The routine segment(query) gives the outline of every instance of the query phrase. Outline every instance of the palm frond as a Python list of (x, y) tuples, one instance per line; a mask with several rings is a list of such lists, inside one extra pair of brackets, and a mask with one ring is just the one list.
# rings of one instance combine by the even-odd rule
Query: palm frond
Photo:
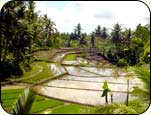
[(145, 45), (144, 50), (144, 55), (145, 57), (147, 53), (150, 53), (150, 38)]
[(130, 93), (134, 96), (136, 96), (140, 98), (145, 101), (148, 101), (150, 97), (150, 92), (149, 91), (142, 88), (140, 88), (136, 86), (137, 87), (132, 87), (134, 88), (132, 92)]
[(130, 107), (137, 111), (138, 114), (143, 113), (149, 106), (149, 101), (146, 103), (144, 103), (144, 101), (138, 98), (137, 99), (130, 101), (129, 102), (129, 107)]
[(34, 95), (31, 91), (30, 88), (26, 88), (28, 89), (25, 89), (23, 94), (19, 96), (19, 97), (16, 103), (13, 108), (12, 113), (13, 114), (28, 114), (29, 111), (31, 107), (34, 100)]
[(137, 113), (134, 109), (129, 107), (124, 104), (118, 103), (120, 104), (116, 103), (112, 103), (114, 104), (111, 104), (103, 106), (97, 107), (94, 113), (97, 114), (137, 114)]
[(146, 69), (147, 68), (136, 67), (133, 69), (138, 77), (144, 84), (144, 88), (149, 91), (150, 91), (150, 70)]

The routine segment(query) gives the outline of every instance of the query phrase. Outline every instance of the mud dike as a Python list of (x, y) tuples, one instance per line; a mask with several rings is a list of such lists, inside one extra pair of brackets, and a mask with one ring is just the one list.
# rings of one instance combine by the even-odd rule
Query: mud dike
[[(59, 71), (59, 70), (63, 71), (67, 71), (68, 74), (65, 75), (56, 79), (51, 80), (43, 84), (38, 85), (34, 87), (34, 90), (39, 94), (48, 97), (60, 100), (67, 102), (71, 102), (80, 104), (96, 106), (97, 105), (102, 105), (106, 103), (105, 101), (105, 97), (101, 97), (102, 93), (103, 93), (103, 89), (102, 87), (105, 81), (107, 81), (108, 85), (111, 90), (111, 91), (108, 95), (108, 102), (111, 103), (111, 98), (110, 93), (112, 93), (113, 97), (113, 102), (125, 102), (127, 98), (128, 94), (129, 96), (129, 100), (131, 100), (135, 98), (136, 97), (133, 97), (129, 94), (133, 87), (138, 85), (140, 86), (143, 84), (136, 78), (126, 78), (126, 73), (122, 71), (119, 68), (119, 70), (112, 68), (104, 68), (90, 67), (74, 66), (68, 65), (70, 66), (62, 66), (58, 68), (56, 68), (52, 70), (56, 71), (56, 75)], [(62, 59), (67, 52), (64, 54), (58, 54), (58, 56), (62, 55)], [(56, 62), (57, 60), (55, 59), (61, 60), (56, 57), (57, 58), (53, 58)], [(77, 65), (78, 63), (79, 65), (79, 61), (75, 61)], [(129, 81), (129, 87), (127, 83), (127, 82)], [(54, 64), (52, 67), (54, 68)], [(114, 73), (118, 73), (118, 75), (116, 74)]]

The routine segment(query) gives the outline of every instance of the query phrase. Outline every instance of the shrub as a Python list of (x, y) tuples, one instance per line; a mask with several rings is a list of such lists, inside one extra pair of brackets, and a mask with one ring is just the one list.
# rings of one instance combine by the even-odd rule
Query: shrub
[(119, 59), (117, 65), (117, 66), (122, 67), (129, 65), (128, 64), (126, 60), (122, 58), (123, 59)]
[(82, 53), (81, 56), (82, 58), (86, 58), (87, 56), (87, 54), (86, 53)]

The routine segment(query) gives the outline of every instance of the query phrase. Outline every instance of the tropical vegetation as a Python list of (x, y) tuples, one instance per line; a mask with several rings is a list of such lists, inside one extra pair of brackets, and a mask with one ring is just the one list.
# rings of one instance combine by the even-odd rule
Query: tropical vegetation
[[(73, 28), (73, 32), (69, 33), (61, 33), (56, 27), (55, 21), (48, 17), (47, 14), (41, 15), (35, 9), (35, 1), (10, 1), (3, 6), (0, 12), (0, 78), (2, 86), (1, 95), (2, 105), (6, 111), (13, 113), (11, 114), (46, 113), (63, 114), (70, 113), (77, 114), (81, 113), (100, 114), (139, 114), (145, 112), (149, 106), (150, 102), (150, 31), (150, 24), (144, 25), (138, 24), (134, 31), (130, 28), (126, 28), (121, 24), (115, 23), (112, 28), (103, 27), (99, 25), (90, 33), (84, 33), (83, 31), (82, 24), (78, 23)], [(143, 86), (134, 86), (131, 95), (138, 97), (131, 101), (121, 103), (113, 102), (108, 104), (108, 94), (112, 92), (106, 81), (103, 85), (103, 94), (100, 96), (104, 97), (106, 103), (103, 105), (91, 107), (86, 105), (67, 103), (59, 100), (47, 98), (34, 93), (32, 87), (37, 84), (54, 78), (57, 70), (50, 69), (50, 63), (59, 67), (61, 71), (63, 69), (61, 68), (63, 60), (59, 58), (55, 58), (58, 62), (50, 60), (57, 54), (56, 53), (60, 54), (60, 52), (64, 52), (67, 54), (63, 59), (67, 62), (76, 60), (77, 57), (89, 60), (88, 63), (80, 62), (75, 66), (89, 67), (89, 62), (102, 59), (93, 58), (95, 51), (97, 56), (101, 56), (109, 62), (109, 64), (119, 68), (127, 68), (135, 73), (128, 77), (136, 77), (141, 80)], [(22, 83), (31, 86), (30, 88), (18, 89), (4, 89), (2, 88), (8, 85), (15, 85), (18, 83)], [(97, 67), (103, 67), (106, 62), (101, 65), (97, 64)], [(62, 76), (68, 73), (66, 70), (63, 74), (57, 76)], [(64, 48), (70, 51), (69, 55)], [(108, 32), (110, 28), (111, 32)]]

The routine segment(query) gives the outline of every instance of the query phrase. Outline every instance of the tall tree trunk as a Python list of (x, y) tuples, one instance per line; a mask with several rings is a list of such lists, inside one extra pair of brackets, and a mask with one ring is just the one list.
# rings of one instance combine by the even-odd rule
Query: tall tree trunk
[(48, 43), (48, 47), (52, 46), (51, 39), (50, 40), (51, 34), (50, 30), (49, 32), (48, 30), (48, 41), (47, 39)]
[[(28, 65), (30, 63), (31, 53), (31, 44), (32, 46), (31, 40), (31, 36), (29, 39), (29, 44), (28, 57)], [(28, 22), (29, 20), (29, 27), (31, 24), (31, 18), (30, 16)], [(29, 33), (28, 32), (28, 34), (29, 34)]]
[(0, 31), (0, 62), (1, 64), (2, 52), (2, 47), (1, 43), (2, 41), (1, 30)]
[(6, 60), (6, 58), (8, 51), (9, 38), (11, 38), (8, 36), (11, 36), (8, 30), (8, 28), (6, 28), (6, 32), (4, 36), (5, 36), (5, 41), (4, 45), (5, 43), (4, 48), (4, 53), (3, 60), (1, 61), (5, 62)]
[(5, 62), (6, 61), (6, 57), (8, 52), (8, 40), (6, 40), (5, 44), (4, 53), (3, 60), (1, 61)]
[(2, 8), (0, 12), (0, 64), (2, 60), (2, 29), (3, 27), (2, 26), (4, 13), (4, 8)]
[(30, 63), (31, 53), (31, 37), (29, 40), (29, 44), (28, 57), (28, 65)]

